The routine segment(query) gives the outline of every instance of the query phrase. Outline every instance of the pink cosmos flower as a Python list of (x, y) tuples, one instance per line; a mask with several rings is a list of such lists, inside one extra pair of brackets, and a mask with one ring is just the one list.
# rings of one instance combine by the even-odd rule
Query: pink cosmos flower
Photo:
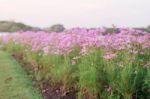
[(43, 48), (44, 53), (46, 56), (49, 52), (49, 47), (47, 46)]
[(116, 58), (118, 56), (115, 54), (109, 54), (111, 53), (107, 54), (103, 56), (105, 58), (103, 59), (110, 60)]

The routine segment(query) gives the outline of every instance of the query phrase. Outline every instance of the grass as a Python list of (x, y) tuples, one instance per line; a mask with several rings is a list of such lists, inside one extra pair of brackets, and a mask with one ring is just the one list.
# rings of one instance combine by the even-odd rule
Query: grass
[(42, 96), (38, 90), (32, 86), (32, 83), (23, 69), (13, 58), (13, 57), (6, 52), (2, 51), (0, 51), (0, 99), (42, 99)]
[[(131, 53), (130, 50), (116, 51), (115, 52), (117, 56), (116, 58), (108, 59), (104, 59), (105, 52), (103, 49), (99, 48), (93, 48), (89, 49), (89, 51), (87, 55), (82, 56), (78, 53), (81, 51), (76, 50), (72, 51), (72, 53), (65, 55), (44, 55), (41, 51), (37, 52), (33, 52), (27, 47), (22, 46), (21, 44), (18, 44), (11, 42), (6, 45), (5, 45), (3, 49), (8, 52), (19, 56), (22, 55), (23, 57), (23, 61), (28, 63), (30, 67), (26, 66), (26, 67), (32, 69), (33, 75), (36, 79), (38, 81), (42, 84), (44, 82), (54, 85), (60, 84), (60, 89), (61, 93), (65, 94), (73, 88), (78, 91), (76, 95), (77, 95), (78, 99), (134, 99), (132, 98), (141, 99), (150, 99), (150, 93), (149, 89), (150, 83), (150, 50), (148, 49), (140, 49), (139, 47), (135, 46), (135, 48), (137, 48), (138, 53), (136, 54)], [(7, 76), (8, 80), (5, 78), (7, 83), (10, 80)], [(72, 64), (72, 60), (74, 60), (76, 64)], [(144, 54), (140, 54), (141, 51), (144, 51)], [(5, 57), (0, 54), (0, 57)], [(6, 99), (8, 98), (3, 98)]]

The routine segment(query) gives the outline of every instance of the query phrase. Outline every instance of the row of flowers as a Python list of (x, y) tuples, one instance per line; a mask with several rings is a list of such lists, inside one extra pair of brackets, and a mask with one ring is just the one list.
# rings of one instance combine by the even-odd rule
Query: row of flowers
[(31, 32), (32, 31), (25, 32), (5, 35), (0, 37), (1, 43), (2, 48), (8, 51), (13, 54), (21, 55), (22, 60), (30, 64), (32, 69), (35, 73), (35, 77), (42, 82), (45, 81), (50, 83), (54, 82), (56, 84), (58, 83), (62, 85), (61, 90), (63, 94), (72, 88), (72, 87), (79, 92), (78, 97), (80, 99), (142, 99), (146, 99), (150, 98), (149, 94), (150, 80), (150, 71), (149, 67), (150, 55), (150, 34), (142, 31), (129, 28), (117, 28), (117, 31), (113, 33), (108, 33), (106, 29), (100, 28), (94, 29), (76, 28), (72, 28), (74, 29), (67, 30), (61, 33)]
[(99, 47), (103, 48), (109, 52), (116, 50), (129, 50), (134, 53), (138, 52), (134, 48), (135, 44), (140, 46), (140, 44), (142, 48), (150, 48), (150, 34), (139, 30), (129, 29), (125, 28), (123, 29), (119, 29), (119, 32), (117, 33), (110, 34), (108, 33), (105, 35), (102, 34), (107, 31), (104, 29), (94, 29), (89, 30), (82, 28), (75, 28), (66, 31), (62, 33), (51, 33), (39, 32), (35, 33), (30, 31), (29, 32), (17, 33), (15, 35), (9, 34), (11, 35), (2, 36), (2, 41), (5, 43), (9, 42), (11, 40), (15, 42), (16, 43), (20, 43), (20, 44), (28, 46), (33, 52), (43, 51), (46, 54), (58, 54), (56, 55), (68, 54), (73, 51), (75, 47), (79, 47), (81, 49), (80, 53), (83, 54), (83, 55), (88, 53), (88, 49), (91, 47), (94, 47), (99, 48)]

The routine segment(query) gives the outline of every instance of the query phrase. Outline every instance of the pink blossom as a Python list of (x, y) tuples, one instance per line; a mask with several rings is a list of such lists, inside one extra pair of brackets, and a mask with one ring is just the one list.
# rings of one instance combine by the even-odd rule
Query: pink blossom
[(47, 46), (43, 48), (44, 54), (46, 54), (46, 56), (49, 52), (49, 47)]
[(118, 56), (115, 54), (109, 54), (111, 53), (107, 54), (103, 56), (105, 58), (103, 59), (110, 60), (116, 58)]

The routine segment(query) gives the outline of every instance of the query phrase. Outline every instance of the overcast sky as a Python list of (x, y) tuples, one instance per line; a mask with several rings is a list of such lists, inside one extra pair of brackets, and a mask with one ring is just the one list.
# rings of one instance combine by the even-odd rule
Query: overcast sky
[(45, 27), (55, 24), (59, 23), (64, 24), (64, 26), (68, 28), (80, 26), (81, 27), (93, 27), (106, 26), (110, 26), (114, 24), (118, 26), (135, 27), (138, 27), (150, 25), (150, 0), (0, 0), (0, 20), (14, 20), (18, 22), (23, 22), (30, 25), (34, 26)]

